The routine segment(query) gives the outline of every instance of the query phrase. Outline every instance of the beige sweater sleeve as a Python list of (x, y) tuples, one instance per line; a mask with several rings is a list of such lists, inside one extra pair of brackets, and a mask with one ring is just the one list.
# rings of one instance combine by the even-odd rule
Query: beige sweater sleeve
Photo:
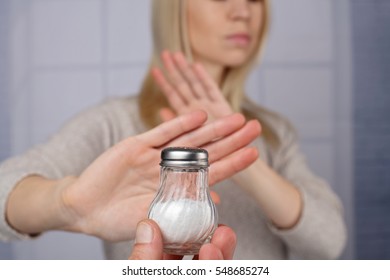
[(313, 174), (308, 167), (305, 159), (298, 146), (296, 133), (290, 125), (280, 125), (282, 143), (281, 147), (275, 154), (273, 158), (273, 167), (277, 172), (300, 190), (303, 201), (303, 207), (300, 219), (293, 229), (285, 230), (280, 230), (270, 225), (272, 231), (282, 239), (285, 243), (290, 252), (294, 257), (306, 259), (334, 259), (339, 257), (343, 250), (346, 242), (346, 228), (343, 216), (343, 208), (339, 199), (326, 182)]
[[(121, 138), (123, 137), (123, 130), (119, 127), (125, 127), (128, 121), (129, 117), (121, 117), (120, 114), (125, 114), (124, 101), (112, 100), (88, 110), (78, 115), (69, 122), (57, 133), (45, 143), (35, 147), (24, 154), (10, 159), (4, 162), (0, 166), (0, 240), (26, 239), (28, 236), (21, 235), (14, 231), (6, 222), (5, 215), (7, 199), (10, 193), (17, 183), (28, 175), (39, 175), (51, 179), (56, 179), (71, 175), (77, 176), (92, 162), (103, 152)], [(130, 126), (126, 131), (131, 131)]]

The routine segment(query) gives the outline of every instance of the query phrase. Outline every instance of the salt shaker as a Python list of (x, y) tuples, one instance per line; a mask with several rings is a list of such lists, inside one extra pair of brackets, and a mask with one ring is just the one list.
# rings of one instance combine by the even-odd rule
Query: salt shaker
[(210, 196), (208, 184), (208, 153), (205, 149), (178, 147), (165, 148), (161, 153), (161, 159), (160, 184), (159, 189), (149, 209), (148, 217), (156, 221), (162, 232), (164, 244), (164, 252), (177, 255), (191, 255), (198, 254), (200, 248), (204, 243), (209, 241), (217, 225), (218, 218), (216, 208)]

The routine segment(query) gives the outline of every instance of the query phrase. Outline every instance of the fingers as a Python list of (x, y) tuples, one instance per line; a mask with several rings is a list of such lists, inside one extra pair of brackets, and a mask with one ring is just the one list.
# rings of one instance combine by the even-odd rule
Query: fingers
[(158, 147), (163, 145), (171, 141), (184, 133), (191, 131), (199, 127), (206, 122), (207, 118), (207, 114), (202, 111), (196, 111), (191, 113), (180, 116), (172, 120), (162, 124), (147, 132), (136, 137), (143, 143), (152, 147)]
[(161, 260), (163, 257), (163, 241), (161, 233), (157, 224), (152, 220), (144, 220), (137, 224), (135, 244), (132, 252), (128, 259), (132, 260)]
[(176, 115), (171, 109), (167, 108), (162, 108), (159, 113), (160, 113), (160, 117), (163, 122), (166, 122), (171, 120), (175, 118), (176, 116)]
[(175, 64), (184, 78), (188, 83), (190, 87), (190, 88), (193, 92), (194, 97), (201, 99), (203, 98), (207, 98), (208, 97), (206, 89), (204, 88), (202, 79), (199, 79), (199, 76), (196, 75), (194, 71), (193, 66), (189, 65), (186, 59), (182, 53), (177, 53), (171, 56)]
[(236, 244), (237, 240), (236, 235), (232, 229), (226, 226), (222, 225), (217, 228), (212, 238), (211, 243), (221, 250), (223, 257), (224, 260), (231, 260), (233, 257), (236, 246)]
[(200, 254), (193, 259), (204, 260), (224, 260), (224, 258), (221, 250), (216, 245), (209, 243), (202, 246), (199, 252), (199, 253)]
[(214, 203), (218, 205), (219, 203), (220, 205), (221, 200), (219, 195), (214, 191), (210, 191), (210, 195)]
[(188, 82), (179, 70), (175, 64), (174, 60), (173, 60), (171, 55), (168, 51), (164, 51), (161, 56), (163, 62), (166, 70), (170, 81), (175, 90), (179, 93), (181, 97), (187, 104), (195, 97), (193, 92)]
[[(152, 220), (149, 219), (139, 222), (137, 226), (135, 244), (132, 252), (128, 260), (156, 260), (169, 259), (173, 260), (183, 258), (178, 256), (163, 254), (163, 241), (159, 226)], [(219, 226), (216, 230), (212, 238), (211, 243), (203, 245), (200, 250), (199, 255), (199, 260), (228, 260), (233, 258), (234, 252), (236, 245), (236, 236), (233, 230), (226, 226)]]
[(169, 102), (173, 108), (182, 108), (186, 104), (184, 98), (183, 100), (181, 96), (175, 89), (167, 80), (164, 76), (162, 72), (158, 68), (154, 68), (152, 71), (152, 75), (164, 94)]
[(202, 148), (206, 149), (209, 153), (209, 159), (210, 163), (212, 163), (248, 145), (260, 135), (261, 129), (259, 122), (256, 120), (251, 120), (243, 127), (232, 134), (226, 137), (202, 147)]
[(157, 68), (152, 69), (152, 74), (156, 82), (167, 99), (171, 107), (179, 114), (190, 112), (195, 109), (202, 109), (209, 113), (211, 119), (217, 118), (231, 114), (233, 111), (217, 83), (203, 67), (199, 64), (190, 64), (184, 55), (180, 52), (173, 54), (165, 50), (161, 55), (164, 67), (164, 71)]
[(211, 242), (202, 246), (199, 252), (199, 257), (198, 255), (199, 260), (231, 260), (233, 257), (236, 245), (236, 236), (233, 230), (226, 226), (219, 226), (216, 230), (212, 238)]
[(221, 95), (219, 89), (215, 82), (211, 77), (206, 71), (201, 64), (197, 63), (193, 66), (193, 70), (198, 80), (202, 81), (203, 88), (204, 88), (207, 94), (209, 99), (214, 102), (222, 101), (224, 98), (222, 94)]
[[(260, 125), (257, 121), (251, 121), (244, 125), (245, 121), (244, 117), (239, 114), (234, 114), (228, 117), (222, 118), (202, 127), (198, 128), (206, 119), (205, 113), (200, 111), (181, 116), (175, 119), (165, 123), (146, 133), (139, 136), (140, 140), (153, 147), (159, 147), (168, 143), (171, 146), (190, 146), (197, 147), (202, 146), (209, 151), (210, 158), (209, 159), (212, 164), (210, 170), (209, 184), (212, 185), (227, 178), (244, 169), (254, 162), (258, 157), (258, 151), (254, 148), (243, 148), (252, 142), (255, 138), (259, 136), (261, 130)], [(188, 131), (189, 133), (182, 135)], [(178, 139), (171, 141), (177, 137)]]
[(220, 94), (212, 94), (211, 90), (217, 93), (220, 92), (216, 84), (212, 79), (200, 65), (190, 65), (182, 53), (178, 53), (172, 54), (168, 51), (164, 51), (161, 56), (165, 68), (167, 72), (167, 77), (165, 77), (161, 70), (154, 68), (152, 72), (153, 76), (165, 95), (174, 108), (181, 108), (176, 106), (180, 106), (184, 104), (189, 104), (194, 99), (201, 99), (206, 98), (213, 101), (212, 96), (223, 96)]
[[(222, 138), (231, 134), (243, 127), (245, 123), (245, 118), (240, 114), (237, 113), (226, 117), (221, 118), (198, 129), (197, 130), (182, 136), (170, 143), (168, 145), (177, 146), (188, 146), (197, 147), (208, 144), (208, 143), (217, 139)], [(213, 150), (218, 150), (215, 146)], [(221, 157), (227, 154), (224, 153)]]
[(258, 152), (256, 148), (250, 147), (245, 147), (233, 153), (233, 154), (214, 163), (210, 166), (209, 179), (209, 185), (211, 186), (232, 176), (246, 168), (256, 161), (258, 157)]

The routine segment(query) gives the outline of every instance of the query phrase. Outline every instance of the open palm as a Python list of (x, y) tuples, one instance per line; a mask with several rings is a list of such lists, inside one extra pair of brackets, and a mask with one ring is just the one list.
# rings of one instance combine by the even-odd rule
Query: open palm
[(174, 112), (169, 109), (165, 108), (161, 113), (164, 120), (172, 119), (176, 115), (180, 115), (200, 109), (206, 111), (209, 116), (209, 120), (211, 120), (226, 116), (232, 113), (233, 111), (218, 86), (215, 82), (200, 64), (190, 65), (181, 53), (172, 54), (165, 50), (161, 56), (166, 71), (166, 75), (158, 68), (154, 68), (152, 72), (154, 78), (157, 83), (166, 97)]
[(244, 117), (238, 113), (200, 127), (206, 121), (207, 117), (205, 113), (200, 111), (185, 115), (165, 123), (146, 133), (126, 139), (109, 149), (93, 162), (80, 176), (75, 182), (64, 189), (62, 197), (72, 221), (69, 226), (69, 230), (79, 231), (111, 241), (118, 241), (132, 239), (137, 222), (146, 217), (148, 208), (155, 194), (158, 187), (160, 153), (162, 148), (168, 146), (200, 146), (207, 147), (212, 165), (210, 172), (210, 184), (214, 184), (236, 173), (255, 161), (258, 155), (254, 148), (243, 148), (260, 134), (260, 127), (258, 123), (245, 123)]

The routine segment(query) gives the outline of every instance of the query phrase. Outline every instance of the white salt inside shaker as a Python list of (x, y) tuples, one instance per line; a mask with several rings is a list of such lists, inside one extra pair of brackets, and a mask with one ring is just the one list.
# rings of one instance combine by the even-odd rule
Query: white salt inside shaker
[(210, 239), (217, 226), (217, 211), (209, 193), (208, 180), (208, 154), (206, 150), (195, 148), (171, 147), (163, 150), (161, 154), (161, 163), (160, 184), (158, 192), (150, 207), (148, 217), (156, 221), (162, 231), (164, 243), (164, 252), (179, 255), (193, 255), (198, 253), (201, 246)]

